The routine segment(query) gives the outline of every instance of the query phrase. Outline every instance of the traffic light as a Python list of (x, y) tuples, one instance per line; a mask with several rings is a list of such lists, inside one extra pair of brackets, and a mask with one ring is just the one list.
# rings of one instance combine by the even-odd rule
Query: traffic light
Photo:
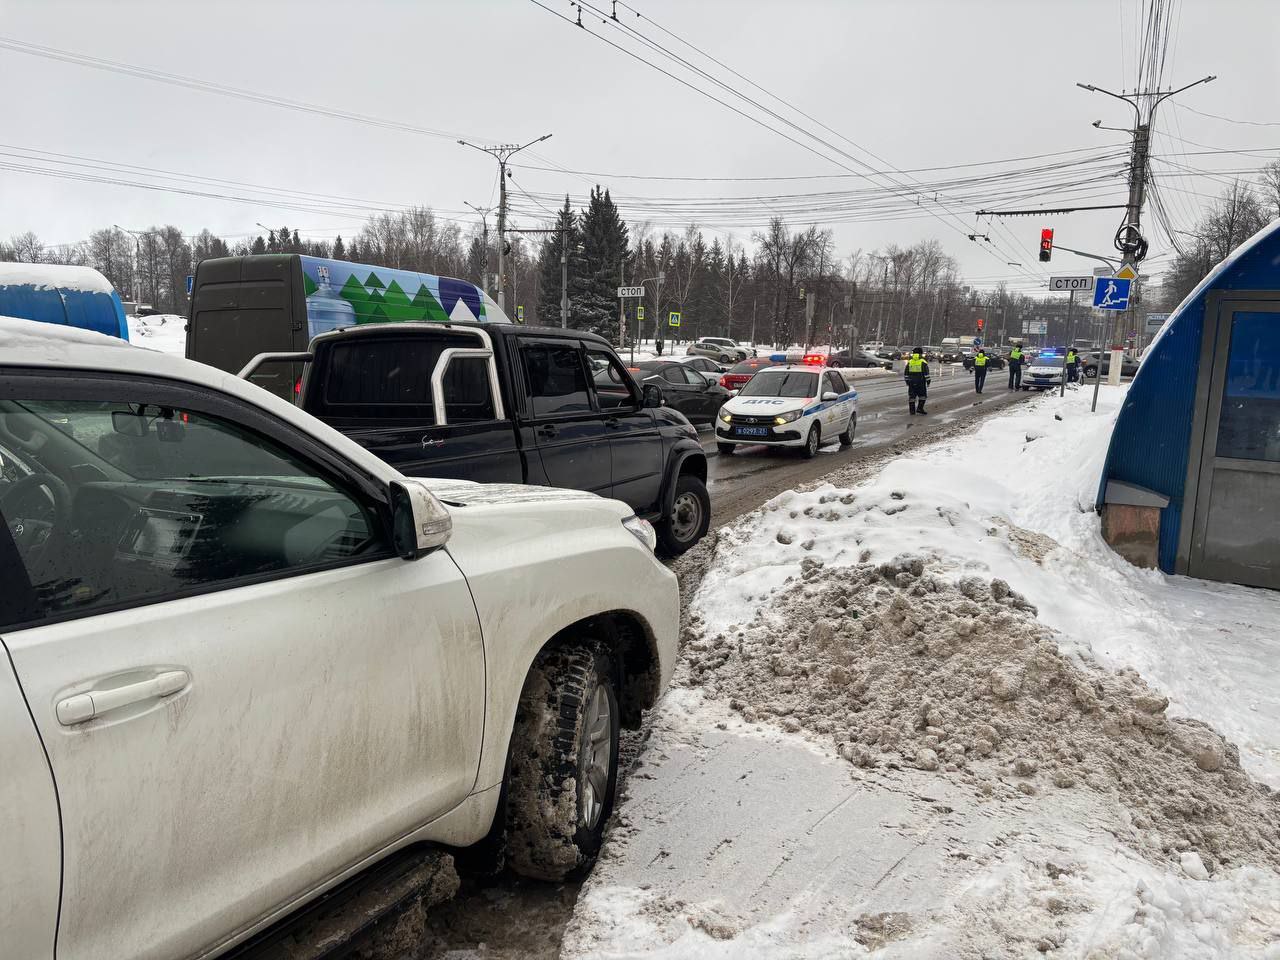
[(983, 318), (978, 318), (976, 322), (977, 328), (980, 331), (982, 331), (984, 327), (984, 322), (985, 322)]
[(1040, 262), (1047, 262), (1051, 260), (1053, 245), (1053, 237), (1054, 231), (1050, 228), (1044, 228), (1041, 232), (1041, 236), (1039, 258)]

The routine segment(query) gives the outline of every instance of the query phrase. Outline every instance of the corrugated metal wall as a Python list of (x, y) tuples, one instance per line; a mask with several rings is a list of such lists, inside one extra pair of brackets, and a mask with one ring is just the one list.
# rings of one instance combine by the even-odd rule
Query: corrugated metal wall
[(1122, 481), (1152, 490), (1171, 498), (1161, 517), (1159, 565), (1166, 573), (1174, 572), (1180, 527), (1184, 513), (1190, 516), (1183, 501), (1195, 408), (1195, 396), (1207, 298), (1215, 290), (1280, 290), (1280, 221), (1261, 230), (1218, 267), (1175, 310), (1163, 332), (1144, 357), (1114, 427), (1098, 495), (1100, 505), (1109, 479)]

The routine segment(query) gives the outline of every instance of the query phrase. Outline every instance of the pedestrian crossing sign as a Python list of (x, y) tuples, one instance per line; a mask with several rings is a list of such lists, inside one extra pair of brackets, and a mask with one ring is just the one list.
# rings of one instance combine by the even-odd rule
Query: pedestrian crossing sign
[(1099, 278), (1095, 286), (1093, 306), (1100, 309), (1123, 310), (1128, 308), (1132, 280), (1118, 277)]
[(525, 318), (524, 317), (524, 305), (517, 305), (517, 322), (523, 323)]
[(669, 313), (669, 326), (675, 328), (681, 327), (681, 313), (673, 311)]

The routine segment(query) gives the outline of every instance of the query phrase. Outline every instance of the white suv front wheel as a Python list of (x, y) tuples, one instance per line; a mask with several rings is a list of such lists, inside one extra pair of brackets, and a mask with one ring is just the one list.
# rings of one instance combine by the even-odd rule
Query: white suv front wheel
[(532, 666), (520, 698), (512, 740), (512, 752), (506, 802), (506, 861), (515, 873), (529, 878), (560, 882), (588, 867), (598, 853), (615, 798), (618, 768), (619, 710), (617, 696), (617, 672), (611, 653), (601, 644), (585, 641), (544, 651)]

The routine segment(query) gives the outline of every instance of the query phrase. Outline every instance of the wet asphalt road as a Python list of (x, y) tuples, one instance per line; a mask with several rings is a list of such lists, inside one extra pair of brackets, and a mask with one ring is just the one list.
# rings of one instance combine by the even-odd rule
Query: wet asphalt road
[(988, 414), (994, 407), (1037, 395), (1033, 392), (1007, 390), (1007, 373), (994, 370), (988, 377), (982, 396), (974, 392), (972, 375), (957, 367), (954, 372), (936, 376), (929, 388), (928, 416), (912, 416), (908, 413), (906, 389), (899, 375), (861, 379), (855, 382), (859, 395), (857, 428), (852, 447), (842, 449), (836, 444), (824, 446), (817, 457), (805, 461), (797, 449), (740, 445), (733, 456), (718, 455), (712, 429), (705, 425), (698, 430), (708, 457), (708, 484), (712, 502), (712, 526), (718, 526), (754, 509), (776, 495), (804, 483), (815, 480), (857, 458), (884, 450), (909, 437), (914, 441), (966, 419)]

